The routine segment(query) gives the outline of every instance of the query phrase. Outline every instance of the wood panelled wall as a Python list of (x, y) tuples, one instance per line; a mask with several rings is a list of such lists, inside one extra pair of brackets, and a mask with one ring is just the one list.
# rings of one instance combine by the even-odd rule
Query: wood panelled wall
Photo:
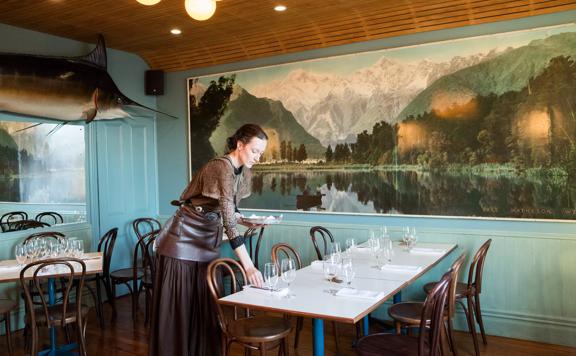
[[(97, 34), (103, 33), (110, 47), (139, 54), (152, 68), (170, 71), (178, 71), (353, 43), (437, 30), (515, 19), (576, 9), (576, 0), (325, 0), (292, 0), (285, 2), (289, 9), (281, 14), (273, 11), (274, 2), (267, 0), (223, 0), (218, 2), (215, 15), (209, 20), (200, 22), (190, 19), (184, 9), (184, 0), (164, 0), (154, 6), (142, 6), (135, 0), (99, 0), (55, 1), (5, 0), (0, 3), (0, 22), (16, 26), (87, 42), (95, 42)], [(179, 36), (171, 36), (168, 31), (175, 26), (184, 32)]]

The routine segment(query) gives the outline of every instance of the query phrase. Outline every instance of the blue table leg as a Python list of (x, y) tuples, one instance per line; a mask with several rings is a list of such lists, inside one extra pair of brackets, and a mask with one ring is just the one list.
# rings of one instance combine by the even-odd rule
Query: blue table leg
[[(48, 281), (48, 294), (49, 298), (48, 302), (51, 306), (55, 304), (56, 303), (55, 298), (55, 282), (54, 278), (49, 278)], [(57, 340), (56, 339), (56, 328), (54, 327), (50, 327), (50, 350), (49, 354), (51, 355), (55, 355), (56, 351)]]
[(365, 336), (369, 335), (369, 315), (368, 315), (363, 318), (363, 335)]
[(322, 319), (313, 318), (313, 356), (324, 356), (324, 323)]

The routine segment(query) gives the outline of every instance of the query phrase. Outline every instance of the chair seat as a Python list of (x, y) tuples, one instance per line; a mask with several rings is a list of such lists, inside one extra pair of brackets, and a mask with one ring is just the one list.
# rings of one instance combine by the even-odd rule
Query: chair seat
[(229, 323), (228, 328), (230, 334), (239, 341), (250, 343), (268, 342), (281, 339), (287, 336), (291, 330), (291, 326), (289, 321), (283, 318), (263, 316), (259, 316), (255, 317), (236, 320)]
[(14, 309), (18, 306), (18, 303), (15, 301), (8, 299), (0, 299), (0, 314), (4, 314), (9, 312)]
[[(471, 290), (468, 290), (468, 287), (466, 283), (458, 282), (456, 288), (456, 297), (457, 299), (466, 298), (469, 296), (474, 294), (474, 287), (471, 288)], [(428, 294), (429, 294), (436, 284), (436, 282), (431, 282), (426, 284), (423, 288), (427, 295)]]
[[(134, 276), (134, 273), (132, 268), (123, 268), (125, 269), (121, 269), (111, 272), (109, 276), (113, 279), (125, 281), (132, 280)], [(143, 270), (139, 267), (136, 272), (137, 278), (141, 278), (144, 274)]]
[[(365, 337), (359, 340), (357, 346), (357, 351), (359, 355), (366, 356), (380, 356), (384, 355), (389, 356), (418, 356), (418, 338), (407, 336), (391, 334), (374, 334)], [(425, 344), (425, 354), (428, 355), (428, 348)]]
[[(59, 305), (49, 306), (48, 311), (52, 324), (60, 324), (62, 320), (63, 314), (63, 308), (61, 304)], [(67, 308), (65, 318), (65, 324), (76, 322), (76, 309), (77, 308), (75, 303), (70, 303)], [(46, 324), (46, 316), (42, 308), (36, 308), (34, 312), (35, 312), (35, 317), (38, 323)], [(87, 305), (81, 305), (81, 311), (82, 317), (86, 317), (90, 309)]]
[(420, 323), (422, 312), (423, 307), (423, 303), (419, 302), (403, 302), (392, 305), (388, 310), (388, 313), (390, 317), (399, 322), (403, 324), (412, 325), (419, 325)]

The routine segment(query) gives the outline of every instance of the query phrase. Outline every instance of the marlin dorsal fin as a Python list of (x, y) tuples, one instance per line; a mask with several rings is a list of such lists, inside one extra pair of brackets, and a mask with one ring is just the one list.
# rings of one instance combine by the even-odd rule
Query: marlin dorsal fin
[(98, 66), (104, 69), (108, 68), (107, 67), (107, 55), (105, 43), (103, 35), (100, 34), (98, 37), (98, 41), (96, 47), (88, 54), (84, 56), (79, 58), (81, 60)]

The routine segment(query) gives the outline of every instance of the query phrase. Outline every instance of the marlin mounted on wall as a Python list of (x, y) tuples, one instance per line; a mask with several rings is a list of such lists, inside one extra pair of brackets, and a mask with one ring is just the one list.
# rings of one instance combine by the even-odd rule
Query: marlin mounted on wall
[(0, 53), (0, 111), (27, 117), (36, 117), (65, 123), (79, 121), (91, 122), (96, 120), (130, 118), (137, 115), (138, 111), (143, 110), (155, 112), (175, 118), (175, 117), (137, 103), (121, 93), (107, 71), (107, 56), (103, 36), (100, 35), (96, 48), (85, 57), (55, 57), (20, 54)]

